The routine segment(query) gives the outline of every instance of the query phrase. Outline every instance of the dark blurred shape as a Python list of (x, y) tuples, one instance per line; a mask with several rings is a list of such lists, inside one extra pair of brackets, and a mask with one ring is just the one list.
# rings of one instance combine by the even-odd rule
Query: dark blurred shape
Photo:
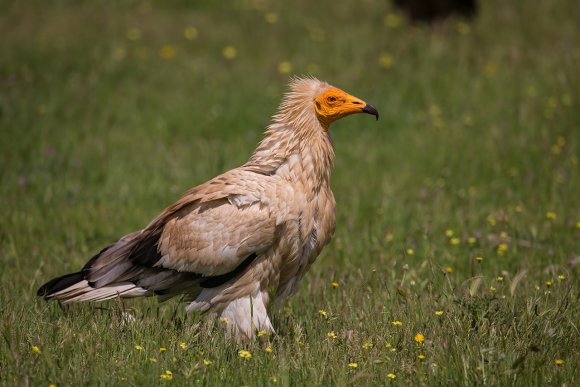
[(421, 22), (432, 23), (438, 20), (444, 19), (453, 14), (457, 14), (468, 18), (475, 17), (477, 10), (477, 4), (476, 0), (393, 0), (394, 4), (406, 12), (410, 20), (414, 22)]

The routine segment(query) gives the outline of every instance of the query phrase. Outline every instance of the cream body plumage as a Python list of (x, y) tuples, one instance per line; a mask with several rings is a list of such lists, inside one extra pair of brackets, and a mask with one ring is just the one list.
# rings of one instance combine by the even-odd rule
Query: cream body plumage
[(290, 91), (286, 94), (263, 139), (247, 163), (238, 168), (231, 170), (187, 191), (178, 201), (163, 211), (143, 229), (128, 235), (104, 249), (85, 264), (81, 271), (53, 279), (39, 289), (38, 294), (48, 300), (55, 299), (65, 302), (100, 301), (116, 297), (158, 296), (162, 300), (184, 294), (188, 310), (211, 311), (227, 320), (227, 332), (242, 340), (253, 337), (258, 330), (274, 331), (266, 310), (271, 292), (279, 299), (288, 298), (297, 288), (297, 284), (331, 238), (335, 225), (335, 201), (329, 183), (335, 152), (328, 132), (331, 122), (353, 113), (368, 113), (379, 117), (376, 109), (363, 101), (314, 78), (295, 78), (290, 85)]

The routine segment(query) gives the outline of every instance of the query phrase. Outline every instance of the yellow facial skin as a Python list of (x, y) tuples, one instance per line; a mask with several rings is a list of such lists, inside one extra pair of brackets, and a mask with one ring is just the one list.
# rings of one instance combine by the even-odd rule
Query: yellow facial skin
[(351, 95), (337, 88), (330, 88), (314, 99), (314, 105), (317, 116), (322, 126), (327, 130), (333, 122), (343, 117), (356, 113), (366, 113), (374, 115), (378, 118), (378, 111), (371, 105), (358, 98)]

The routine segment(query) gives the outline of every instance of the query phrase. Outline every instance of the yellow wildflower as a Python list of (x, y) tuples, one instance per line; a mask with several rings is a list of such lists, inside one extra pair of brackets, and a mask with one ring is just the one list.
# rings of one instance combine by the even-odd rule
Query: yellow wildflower
[(401, 326), (403, 325), (402, 322), (397, 320), (398, 321), (394, 321), (393, 320), (392, 325), (397, 326)]
[(469, 245), (473, 245), (477, 242), (477, 238), (476, 238), (472, 236), (473, 237), (469, 237), (467, 241)]
[(503, 276), (498, 276), (496, 279), (497, 282), (503, 282), (504, 278)]
[(252, 356), (250, 352), (246, 350), (239, 350), (238, 353), (239, 356), (244, 359), (250, 359)]
[(212, 361), (207, 359), (203, 359), (203, 363), (206, 367), (211, 365), (212, 364), (214, 363)]
[(271, 353), (272, 352), (272, 348), (269, 346), (268, 346), (263, 350), (267, 353)]
[(435, 311), (435, 315), (438, 316), (442, 316), (444, 313), (444, 311), (438, 310), (440, 311)]
[(264, 15), (264, 17), (265, 21), (269, 24), (275, 24), (277, 23), (279, 18), (277, 13), (271, 12), (269, 12)]
[(440, 116), (442, 112), (440, 106), (434, 104), (429, 107), (429, 114), (432, 116)]
[(444, 122), (441, 117), (434, 117), (433, 120), (433, 126), (436, 128), (440, 129), (444, 127)]
[(367, 350), (373, 347), (373, 344), (370, 342), (365, 342), (364, 344), (363, 342), (362, 348), (366, 350)]
[(454, 237), (450, 239), (450, 243), (455, 246), (460, 244), (460, 238)]
[(562, 366), (565, 362), (561, 359), (556, 359), (555, 361), (555, 365), (560, 366)]
[(351, 362), (353, 363), (349, 363), (348, 366), (348, 367), (353, 369), (358, 367), (358, 364), (355, 362)]
[[(389, 233), (386, 233), (385, 237), (385, 241), (388, 242), (392, 242), (394, 239), (394, 234), (391, 232), (387, 232)], [(579, 220), (578, 225), (580, 225), (580, 221)], [(580, 227), (580, 226), (578, 227), (579, 229)]]
[(56, 387), (56, 384), (52, 383), (50, 383), (48, 387)]
[(508, 248), (508, 245), (505, 243), (500, 243), (497, 247), (497, 254), (501, 256), (502, 255), (503, 255), (507, 252)]
[(415, 341), (418, 343), (423, 343), (425, 339), (424, 335), (421, 333), (417, 333), (415, 336)]
[(497, 71), (497, 66), (495, 62), (493, 61), (488, 61), (485, 65), (483, 71), (486, 77), (491, 78), (495, 76)]
[(32, 346), (32, 352), (36, 354), (40, 354), (41, 352), (40, 348), (37, 346)]
[(475, 260), (478, 262), (481, 262), (485, 259), (481, 256), (477, 256), (476, 258), (475, 256)]
[(545, 284), (547, 287), (551, 287), (553, 284), (553, 282), (551, 281), (546, 281)]
[(396, 14), (390, 13), (384, 17), (384, 25), (390, 28), (395, 28), (399, 27), (402, 23), (402, 19)]
[(233, 46), (230, 45), (223, 48), (222, 53), (223, 57), (229, 60), (234, 60), (237, 55), (237, 49)]
[(119, 47), (114, 50), (112, 55), (115, 60), (119, 61), (123, 60), (126, 56), (127, 53), (125, 48)]
[(220, 317), (219, 321), (221, 322), (219, 323), (226, 324), (229, 322), (229, 321), (227, 317)]
[(446, 268), (446, 272), (448, 273), (452, 273), (453, 272), (453, 268), (449, 266)]
[(378, 63), (381, 68), (385, 70), (390, 70), (393, 66), (394, 61), (392, 56), (388, 53), (384, 52), (379, 56)]
[(495, 287), (491, 286), (489, 290), (491, 291), (489, 292), (495, 292), (497, 289)]
[(408, 255), (412, 255), (414, 254), (414, 250), (411, 248), (407, 248), (406, 252)]
[(326, 311), (321, 309), (321, 310), (318, 311), (318, 314), (325, 318), (329, 317), (328, 316)]
[(276, 376), (272, 376), (271, 375), (270, 380), (273, 383), (277, 383), (278, 381), (278, 377)]
[(549, 220), (554, 220), (558, 217), (557, 216), (555, 212), (552, 212), (550, 211), (546, 213), (546, 218)]
[(158, 349), (162, 352), (166, 351), (168, 349), (165, 347), (161, 347)]
[(452, 229), (448, 229), (445, 231), (445, 235), (449, 238), (453, 237), (454, 233)]
[(463, 21), (459, 21), (457, 24), (457, 30), (461, 35), (465, 35), (469, 34), (470, 30), (470, 28), (469, 24)]
[(557, 278), (560, 280), (564, 280), (566, 279), (565, 275), (560, 274)]
[(392, 373), (390, 373), (386, 376), (391, 379), (395, 379), (396, 378), (396, 374)]
[(562, 104), (565, 106), (570, 106), (572, 103), (572, 99), (571, 95), (566, 93), (561, 97), (562, 101)]
[(185, 342), (181, 342), (179, 345), (179, 347), (183, 350), (187, 349), (188, 347), (186, 343)]
[(259, 332), (258, 330), (257, 336), (260, 337), (266, 336), (268, 333), (268, 332), (264, 330), (260, 330)]
[(580, 229), (580, 221), (577, 221), (576, 224), (576, 228)]
[(426, 358), (426, 356), (422, 354), (420, 354), (419, 356), (418, 354), (418, 359), (421, 360), (427, 359)]
[(339, 287), (339, 283), (337, 282), (332, 282), (331, 285), (333, 288), (337, 288)]
[(327, 333), (327, 337), (333, 339), (337, 339), (338, 337), (334, 331), (331, 331)]
[(143, 348), (141, 345), (136, 345), (134, 346), (135, 350), (136, 350), (140, 351), (144, 349)]
[(172, 59), (176, 54), (176, 47), (172, 45), (166, 45), (161, 48), (161, 49), (159, 53), (160, 57), (167, 60)]
[(162, 375), (161, 373), (160, 378), (164, 380), (171, 380), (173, 379), (172, 372), (168, 370), (166, 370)]
[(135, 27), (128, 30), (126, 35), (129, 40), (134, 40), (132, 41), (138, 40), (141, 36), (141, 30), (138, 28)]
[(187, 26), (183, 31), (183, 36), (188, 40), (193, 40), (197, 38), (199, 33), (196, 27), (192, 26)]
[(284, 74), (288, 74), (291, 72), (292, 72), (293, 67), (290, 61), (283, 61), (278, 64), (278, 69), (279, 73)]

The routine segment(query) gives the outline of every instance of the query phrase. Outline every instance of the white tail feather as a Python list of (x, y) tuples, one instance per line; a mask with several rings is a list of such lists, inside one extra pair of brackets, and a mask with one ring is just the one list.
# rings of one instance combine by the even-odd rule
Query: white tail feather
[(136, 297), (150, 295), (149, 291), (129, 282), (123, 282), (106, 286), (99, 288), (93, 288), (85, 279), (71, 286), (53, 294), (51, 298), (61, 300), (65, 303), (73, 302), (92, 301), (102, 301), (118, 297)]

